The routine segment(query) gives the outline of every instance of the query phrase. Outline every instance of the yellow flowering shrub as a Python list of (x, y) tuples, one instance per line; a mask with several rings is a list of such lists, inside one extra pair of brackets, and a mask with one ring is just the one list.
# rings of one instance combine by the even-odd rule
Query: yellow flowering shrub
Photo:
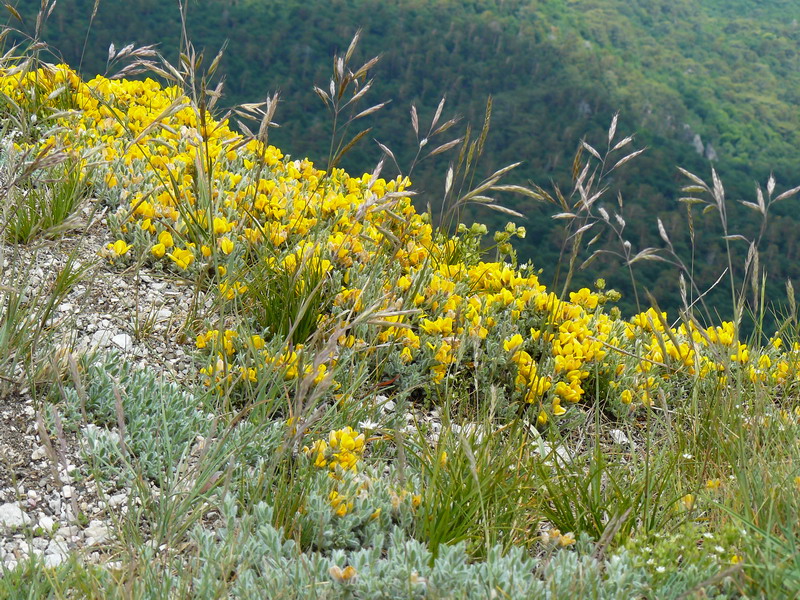
[[(64, 64), (28, 72), (0, 73), (0, 93), (23, 103), (33, 88), (56, 106), (72, 108), (59, 116), (60, 138), (29, 142), (32, 151), (47, 144), (99, 151), (107, 168), (93, 172), (95, 190), (113, 210), (111, 221), (116, 240), (103, 251), (112, 261), (132, 253), (183, 276), (210, 273), (214, 284), (209, 289), (225, 302), (236, 303), (243, 321), (227, 331), (210, 328), (197, 334), (196, 345), (204, 363), (199, 373), (207, 385), (229, 390), (240, 382), (258, 383), (266, 372), (279, 372), (287, 384), (329, 385), (335, 391), (335, 373), (362, 364), (381, 365), (381, 377), (434, 394), (450, 386), (473, 386), (479, 395), (491, 386), (502, 386), (511, 401), (530, 406), (540, 426), (569, 414), (571, 408), (589, 398), (608, 397), (620, 412), (676, 400), (687, 378), (712, 378), (718, 383), (737, 376), (750, 385), (773, 385), (785, 392), (797, 388), (799, 348), (783, 348), (779, 337), (762, 349), (741, 344), (732, 322), (710, 327), (671, 325), (664, 314), (651, 309), (625, 321), (603, 311), (612, 294), (583, 288), (561, 298), (546, 289), (531, 266), (486, 260), (480, 248), (485, 226), (461, 226), (450, 236), (433, 228), (429, 215), (417, 212), (407, 192), (411, 181), (318, 170), (309, 160), (286, 157), (281, 150), (235, 132), (228, 123), (201, 112), (178, 87), (163, 87), (155, 80), (133, 81), (97, 77), (85, 83)], [(263, 305), (257, 273), (285, 273), (288, 285), (271, 293), (275, 302), (318, 295), (310, 310), (302, 339), (284, 340), (258, 308)], [(343, 434), (314, 446), (314, 460), (351, 469), (359, 456), (358, 435)], [(317, 331), (331, 336), (335, 347), (320, 361), (304, 343)], [(524, 236), (524, 229), (511, 224), (497, 237), (506, 245), (512, 235)], [(367, 310), (383, 316), (368, 320)]]

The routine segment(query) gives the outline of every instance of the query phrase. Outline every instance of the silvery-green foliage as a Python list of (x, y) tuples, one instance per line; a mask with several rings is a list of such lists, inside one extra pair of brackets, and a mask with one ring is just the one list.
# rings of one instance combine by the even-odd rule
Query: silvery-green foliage
[[(197, 526), (190, 535), (197, 550), (187, 565), (195, 575), (193, 589), (197, 597), (227, 597), (254, 600), (258, 598), (307, 599), (357, 598), (367, 600), (411, 599), (425, 600), (434, 599), (539, 598), (553, 600), (584, 598), (607, 600), (643, 598), (650, 590), (646, 571), (633, 565), (625, 551), (602, 562), (584, 553), (567, 550), (558, 551), (545, 561), (539, 561), (516, 547), (504, 554), (500, 547), (491, 548), (485, 561), (469, 562), (464, 544), (441, 545), (436, 559), (423, 542), (413, 539), (400, 526), (392, 526), (387, 535), (362, 548), (302, 552), (298, 545), (272, 526), (273, 508), (261, 502), (248, 514), (242, 512), (231, 497), (226, 497), (221, 506), (223, 526), (213, 531)], [(355, 568), (355, 575), (345, 580), (340, 574), (348, 566)]]
[[(198, 527), (190, 534), (198, 552), (190, 561), (192, 571), (196, 574), (193, 588), (198, 597), (213, 597), (226, 594), (234, 598), (352, 598), (375, 599), (408, 598), (448, 598), (483, 599), (492, 595), (492, 588), (497, 588), (497, 597), (517, 597), (544, 591), (542, 584), (533, 576), (537, 562), (517, 551), (504, 557), (498, 548), (491, 553), (490, 564), (468, 562), (463, 543), (454, 547), (440, 546), (440, 555), (434, 560), (424, 543), (409, 538), (407, 533), (397, 526), (371, 546), (352, 550), (335, 549), (329, 552), (300, 552), (299, 547), (271, 525), (273, 509), (261, 502), (250, 514), (241, 514), (229, 496), (222, 504), (224, 526), (214, 532)], [(357, 574), (349, 580), (338, 580), (333, 573), (348, 566), (353, 566)]]
[[(117, 402), (114, 388), (120, 395), (125, 426), (124, 443), (131, 459), (135, 459), (143, 475), (152, 479), (171, 474), (180, 460), (189, 450), (196, 436), (207, 434), (211, 426), (210, 420), (197, 408), (197, 400), (178, 385), (164, 381), (149, 371), (139, 370), (110, 356), (104, 361), (91, 365), (87, 370), (84, 383), (86, 391), (85, 409), (89, 422), (97, 427), (87, 429), (86, 456), (103, 470), (115, 470), (123, 458), (119, 434), (109, 432), (118, 425)], [(81, 423), (79, 394), (72, 388), (67, 388), (65, 408), (67, 425), (76, 430)]]
[[(407, 532), (412, 529), (414, 521), (414, 510), (412, 504), (413, 492), (395, 487), (391, 482), (396, 481), (394, 477), (383, 477), (371, 468), (366, 468), (360, 473), (338, 470), (335, 478), (325, 471), (319, 471), (309, 478), (309, 490), (306, 496), (303, 513), (297, 516), (303, 545), (317, 550), (354, 549), (375, 545), (383, 546), (383, 533), (396, 526)], [(348, 507), (347, 513), (342, 516), (337, 514), (331, 500), (331, 492), (339, 494)], [(407, 484), (412, 490), (420, 488), (415, 477)]]
[(625, 600), (644, 597), (650, 586), (645, 569), (636, 568), (624, 549), (620, 554), (612, 556), (602, 564), (590, 555), (582, 554), (578, 552), (557, 552), (543, 569), (542, 576), (547, 583), (548, 591), (547, 598), (567, 600), (577, 598), (590, 598), (598, 600)]

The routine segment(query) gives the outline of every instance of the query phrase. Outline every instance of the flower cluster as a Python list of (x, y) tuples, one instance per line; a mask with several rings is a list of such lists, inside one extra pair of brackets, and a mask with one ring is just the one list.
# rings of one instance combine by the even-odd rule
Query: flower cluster
[[(198, 108), (178, 87), (163, 87), (153, 80), (133, 81), (97, 77), (85, 83), (69, 68), (60, 64), (28, 72), (0, 73), (0, 92), (19, 103), (34, 94), (41, 102), (72, 109), (58, 114), (60, 128), (47, 139), (27, 144), (92, 149), (100, 153), (107, 168), (94, 171), (94, 189), (114, 210), (111, 222), (116, 238), (103, 252), (116, 263), (137, 259), (211, 285), (206, 288), (224, 302), (234, 302), (241, 320), (231, 330), (212, 322), (195, 337), (205, 383), (229, 390), (239, 382), (258, 382), (265, 372), (279, 372), (286, 382), (333, 383), (335, 371), (366, 364), (380, 365), (381, 378), (420, 384), (431, 396), (446, 386), (505, 387), (511, 399), (531, 408), (540, 426), (567, 415), (573, 405), (602, 394), (622, 411), (677, 399), (688, 377), (715, 378), (721, 385), (734, 376), (751, 385), (776, 386), (784, 392), (797, 388), (800, 348), (783, 349), (779, 337), (762, 349), (741, 344), (734, 326), (669, 325), (666, 316), (651, 309), (625, 321), (603, 310), (613, 293), (582, 288), (563, 299), (545, 288), (532, 266), (487, 260), (480, 246), (485, 226), (461, 227), (451, 236), (432, 227), (429, 214), (418, 213), (406, 191), (411, 183), (405, 178), (386, 180), (373, 175), (350, 176), (339, 168), (326, 173), (307, 160), (291, 159), (276, 148), (245, 137)], [(302, 339), (288, 339), (271, 318), (257, 317), (264, 304), (264, 273), (284, 273), (287, 281), (277, 292), (265, 287), (279, 305), (288, 297), (300, 298), (294, 320), (311, 311)], [(346, 436), (314, 444), (313, 460), (352, 469), (359, 452), (344, 447), (358, 439)], [(336, 347), (322, 358), (306, 344), (314, 331), (333, 334)], [(511, 223), (495, 236), (498, 245), (509, 245), (511, 236), (524, 237), (524, 229)]]
[(312, 459), (315, 466), (321, 468), (327, 468), (334, 472), (339, 467), (344, 470), (355, 471), (358, 461), (363, 454), (365, 443), (364, 433), (359, 433), (348, 426), (343, 429), (330, 432), (327, 443), (324, 439), (316, 440), (311, 446), (303, 448), (304, 453)]

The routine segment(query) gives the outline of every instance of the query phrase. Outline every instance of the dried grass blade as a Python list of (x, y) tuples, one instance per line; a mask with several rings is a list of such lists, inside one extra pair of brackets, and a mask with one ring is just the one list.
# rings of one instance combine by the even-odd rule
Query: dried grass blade
[(454, 147), (463, 141), (463, 138), (457, 138), (441, 145), (436, 148), (429, 153), (426, 157), (431, 157), (436, 155), (447, 151)]
[(345, 55), (345, 62), (350, 60), (355, 49), (360, 39), (362, 30), (358, 29), (354, 35), (349, 45)]
[(660, 218), (657, 218), (657, 223), (660, 236), (665, 243), (672, 247), (672, 245), (662, 221)]
[(438, 121), (441, 116), (446, 100), (446, 96), (443, 96), (440, 101), (437, 107), (435, 114), (431, 123), (431, 130), (435, 127)]
[(486, 204), (489, 208), (498, 212), (519, 218), (525, 218), (524, 214), (509, 208), (500, 205), (494, 204)]
[(593, 147), (586, 142), (587, 141), (582, 140), (581, 143), (582, 147), (588, 151), (597, 159), (602, 161), (602, 159), (600, 153)]
[(800, 186), (799, 186), (782, 193), (772, 201), (775, 202), (786, 199), (797, 194), (800, 190)]
[(619, 113), (615, 113), (612, 119), (608, 132), (608, 143), (610, 144), (613, 139), (615, 135), (618, 122)]
[(386, 146), (380, 142), (376, 140), (375, 140), (380, 149), (387, 155), (396, 163), (396, 160), (395, 156), (391, 150)]
[(491, 188), (494, 191), (500, 191), (520, 194), (540, 201), (545, 200), (540, 194), (526, 187), (518, 185), (496, 185)]
[(369, 115), (379, 110), (388, 104), (389, 101), (386, 101), (373, 106), (364, 110), (356, 115), (350, 119), (351, 122)]
[(632, 136), (628, 136), (616, 144), (611, 150), (611, 152), (613, 152), (622, 148), (628, 144), (633, 141), (634, 137)]
[(432, 132), (430, 136), (435, 136), (440, 134), (444, 132), (460, 121), (460, 117), (455, 117), (450, 119), (444, 123)]
[(362, 65), (356, 72), (353, 76), (354, 79), (357, 79), (366, 74), (374, 65), (378, 63), (380, 59), (380, 55), (374, 57)]
[(612, 171), (632, 160), (644, 152), (646, 148), (641, 149), (633, 152), (629, 154), (621, 159), (612, 167), (611, 171)]
[(680, 172), (685, 176), (691, 180), (697, 185), (701, 187), (703, 191), (710, 192), (710, 189), (706, 183), (702, 179), (690, 172), (678, 166), (679, 173)]

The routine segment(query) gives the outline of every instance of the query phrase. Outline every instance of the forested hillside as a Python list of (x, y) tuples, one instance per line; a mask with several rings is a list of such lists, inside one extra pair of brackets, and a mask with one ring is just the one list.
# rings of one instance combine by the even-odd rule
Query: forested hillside
[[(708, 180), (713, 164), (725, 184), (730, 232), (755, 237), (760, 224), (754, 212), (734, 200), (756, 201), (755, 185), (774, 173), (778, 183), (775, 194), (800, 183), (796, 149), (800, 143), (800, 61), (798, 57), (800, 7), (791, 1), (665, 0), (328, 0), (322, 1), (205, 0), (188, 3), (187, 32), (196, 48), (205, 48), (207, 65), (226, 40), (228, 44), (220, 70), (226, 81), (223, 105), (262, 100), (270, 90), (282, 92), (276, 119), (281, 125), (270, 138), (287, 153), (307, 155), (322, 166), (328, 155), (331, 119), (311, 85), (327, 86), (333, 53), (343, 50), (358, 28), (364, 29), (359, 60), (380, 54), (371, 100), (393, 102), (373, 116), (374, 129), (344, 162), (350, 171), (369, 171), (382, 155), (373, 138), (391, 147), (405, 172), (418, 147), (408, 118), (411, 104), (417, 105), (423, 130), (443, 95), (447, 95), (446, 118), (458, 113), (479, 129), (488, 95), (493, 97), (492, 123), (480, 174), (520, 160), (516, 181), (570, 190), (574, 155), (582, 137), (603, 152), (611, 116), (620, 110), (619, 133), (636, 136), (632, 147), (648, 150), (613, 174), (601, 205), (618, 210), (617, 193), (624, 199), (625, 236), (634, 250), (662, 244), (655, 221), (660, 216), (677, 251), (691, 267), (701, 287), (711, 285), (726, 266), (718, 216), (694, 214), (697, 251), (692, 255), (680, 188), (689, 182), (676, 168), (682, 167)], [(175, 60), (182, 40), (178, 4), (156, 0), (101, 0), (93, 19), (94, 0), (77, 0), (56, 7), (40, 36), (87, 76), (106, 72), (108, 45), (157, 43), (168, 60)], [(796, 208), (788, 203), (775, 205), (762, 244), (760, 262), (770, 281), (769, 297), (780, 302), (785, 278), (799, 276)], [(532, 259), (548, 282), (565, 238), (552, 206), (511, 197), (502, 202), (526, 215), (528, 235), (520, 249), (520, 259)], [(674, 308), (679, 302), (674, 268), (653, 261), (633, 266), (639, 284), (653, 292), (663, 308)], [(420, 164), (412, 175), (420, 204), (437, 207), (450, 154)], [(624, 294), (623, 306), (632, 306), (628, 274), (614, 259), (596, 262), (576, 280), (588, 283), (601, 275)], [(33, 33), (38, 0), (16, 2), (24, 32)], [(469, 217), (502, 228), (507, 217), (483, 211)], [(714, 299), (724, 316), (731, 294), (720, 293)], [(744, 263), (746, 244), (734, 246)]]

